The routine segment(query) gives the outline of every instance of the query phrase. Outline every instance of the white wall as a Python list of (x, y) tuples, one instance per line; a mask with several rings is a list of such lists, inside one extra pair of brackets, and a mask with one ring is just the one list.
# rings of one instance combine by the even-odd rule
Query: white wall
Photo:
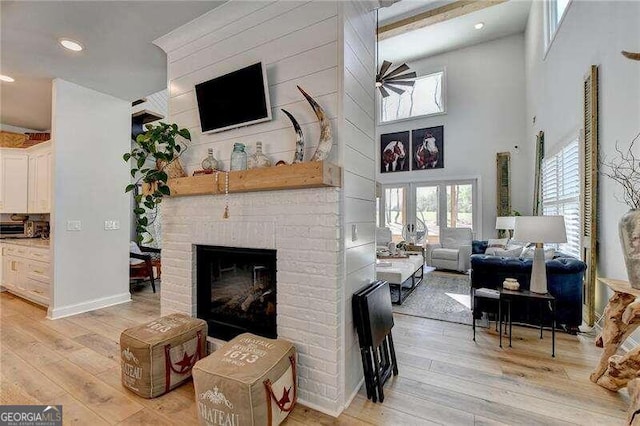
[[(543, 2), (533, 2), (526, 32), (527, 112), (528, 122), (536, 115), (536, 124), (527, 128), (529, 141), (533, 144), (534, 134), (540, 130), (544, 130), (547, 152), (557, 149), (558, 145), (570, 138), (575, 138), (582, 126), (582, 89), (583, 79), (592, 64), (599, 65), (600, 83), (599, 128), (599, 152), (607, 157), (613, 154), (616, 141), (626, 146), (640, 131), (640, 63), (626, 59), (620, 54), (621, 50), (640, 51), (640, 3), (619, 1), (581, 1), (573, 0), (548, 54), (544, 59), (543, 26)], [(611, 180), (600, 175), (598, 220), (599, 226), (599, 245), (598, 276), (622, 279), (627, 279), (618, 236), (617, 221), (629, 208), (615, 199), (621, 195), (620, 189)], [(605, 289), (599, 287), (596, 299), (597, 312), (601, 312), (607, 297)]]
[[(263, 2), (238, 2), (232, 1), (157, 40), (157, 44), (168, 53), (169, 111), (170, 119), (191, 131), (192, 139), (182, 161), (188, 172), (198, 169), (209, 148), (213, 148), (214, 155), (227, 171), (234, 142), (247, 144), (249, 154), (255, 152), (255, 141), (263, 141), (263, 152), (275, 162), (279, 160), (292, 161), (295, 148), (295, 135), (290, 121), (279, 109), (284, 108), (294, 115), (301, 126), (306, 140), (305, 160), (311, 158), (317, 146), (320, 132), (316, 117), (308, 103), (296, 88), (298, 84), (321, 105), (331, 120), (335, 142), (339, 139), (337, 123), (338, 112), (338, 7), (335, 1), (307, 2), (297, 1)], [(213, 134), (201, 135), (194, 85), (261, 60), (266, 64), (273, 121)], [(334, 163), (339, 160), (338, 148), (334, 146), (330, 158)], [(199, 28), (187, 33), (184, 28)]]
[[(130, 103), (57, 78), (53, 83), (53, 116), (52, 120), (54, 163), (52, 222), (53, 288), (53, 299), (49, 309), (49, 317), (56, 318), (95, 309), (130, 300), (128, 275), (129, 207), (129, 195), (123, 192), (130, 179), (128, 165), (122, 161), (122, 155), (130, 149)], [(104, 231), (104, 220), (120, 220), (120, 230)], [(68, 220), (81, 220), (81, 231), (67, 231)]]
[[(420, 182), (479, 177), (481, 192), (478, 197), (482, 200), (482, 226), (475, 238), (494, 238), (496, 234), (495, 228), (496, 206), (496, 153), (511, 151), (512, 187), (512, 208), (524, 214), (531, 211), (530, 175), (521, 171), (529, 168), (531, 161), (531, 151), (527, 146), (525, 135), (525, 101), (524, 36), (520, 34), (507, 37), (408, 63), (411, 69), (421, 75), (445, 69), (446, 114), (404, 121), (378, 126), (376, 133), (376, 157), (379, 165), (380, 134), (444, 125), (444, 169), (387, 173), (381, 174), (377, 166), (377, 178), (380, 183)], [(519, 153), (513, 149), (517, 144)]]
[[(375, 276), (375, 118), (374, 110), (375, 56), (375, 33), (376, 27), (375, 12), (369, 11), (367, 2), (342, 2), (343, 19), (342, 44), (344, 62), (342, 103), (343, 109), (341, 148), (344, 173), (343, 191), (344, 199), (343, 232), (345, 251), (345, 284), (344, 289), (345, 335), (345, 370), (344, 374), (346, 403), (349, 403), (362, 382), (362, 363), (357, 335), (353, 322), (351, 300), (353, 293), (373, 280)], [(353, 226), (357, 226), (355, 242), (352, 234)]]

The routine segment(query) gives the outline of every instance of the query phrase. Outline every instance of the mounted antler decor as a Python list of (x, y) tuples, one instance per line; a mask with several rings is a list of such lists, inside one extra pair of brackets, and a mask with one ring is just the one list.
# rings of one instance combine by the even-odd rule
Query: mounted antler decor
[(639, 61), (640, 61), (640, 52), (637, 53), (625, 51), (621, 51), (621, 54), (627, 58), (632, 60)]

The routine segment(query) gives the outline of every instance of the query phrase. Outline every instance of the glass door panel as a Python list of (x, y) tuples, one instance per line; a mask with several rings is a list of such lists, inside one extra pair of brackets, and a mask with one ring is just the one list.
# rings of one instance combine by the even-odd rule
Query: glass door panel
[(388, 227), (392, 233), (392, 241), (398, 243), (403, 240), (403, 232), (406, 226), (408, 220), (407, 215), (407, 192), (406, 187), (402, 186), (397, 187), (385, 187), (383, 196), (384, 210), (383, 226)]
[(446, 186), (446, 207), (447, 211), (446, 218), (446, 226), (452, 228), (473, 228), (473, 184), (452, 184)]
[(439, 222), (439, 189), (437, 185), (431, 186), (416, 186), (415, 191), (415, 223), (416, 243), (422, 245), (426, 239), (428, 243), (435, 244), (439, 242), (440, 229)]

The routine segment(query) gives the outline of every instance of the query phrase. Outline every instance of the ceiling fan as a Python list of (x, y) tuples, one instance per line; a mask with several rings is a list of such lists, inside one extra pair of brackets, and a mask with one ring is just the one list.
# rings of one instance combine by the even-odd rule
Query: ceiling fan
[(409, 79), (416, 78), (416, 72), (411, 72), (403, 74), (404, 72), (409, 70), (409, 67), (404, 63), (393, 70), (389, 71), (392, 64), (391, 62), (384, 60), (376, 77), (376, 81), (375, 85), (380, 91), (383, 97), (387, 97), (391, 94), (386, 90), (388, 89), (400, 95), (406, 90), (401, 86), (410, 87), (414, 86), (415, 81)]

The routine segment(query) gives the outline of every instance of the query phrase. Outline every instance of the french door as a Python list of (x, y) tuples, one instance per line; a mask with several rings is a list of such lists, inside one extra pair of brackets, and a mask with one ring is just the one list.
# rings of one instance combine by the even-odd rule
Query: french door
[(393, 242), (414, 240), (418, 244), (422, 244), (426, 241), (437, 244), (440, 240), (440, 230), (444, 227), (477, 229), (478, 219), (477, 185), (476, 180), (466, 180), (462, 181), (430, 182), (384, 185), (379, 205), (379, 226), (391, 228)]

